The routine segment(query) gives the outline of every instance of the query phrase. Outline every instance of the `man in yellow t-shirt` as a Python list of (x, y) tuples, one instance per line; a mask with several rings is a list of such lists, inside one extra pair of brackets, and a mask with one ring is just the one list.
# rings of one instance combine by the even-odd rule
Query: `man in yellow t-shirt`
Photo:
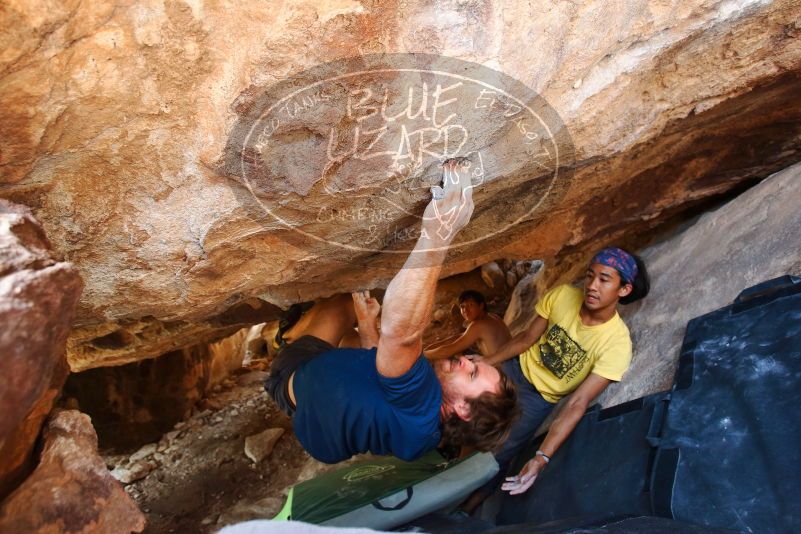
[(600, 324), (584, 325), (580, 313), (584, 298), (582, 289), (569, 285), (562, 285), (548, 292), (536, 305), (535, 310), (538, 316), (548, 321), (548, 327), (537, 342), (519, 355), (519, 363), (525, 377), (547, 402), (554, 403), (577, 388), (590, 373), (612, 381), (620, 381), (631, 360), (632, 348), (629, 331), (620, 316), (615, 312), (612, 318)]
[(474, 493), (461, 507), (469, 513), (497, 488), (513, 460), (562, 397), (572, 394), (565, 406), (554, 420), (540, 449), (517, 476), (508, 478), (502, 488), (514, 495), (526, 491), (579, 422), (591, 402), (612, 382), (621, 380), (631, 361), (632, 345), (628, 329), (617, 312), (617, 303), (627, 304), (646, 297), (650, 286), (645, 266), (641, 259), (620, 248), (605, 248), (593, 257), (585, 273), (583, 289), (567, 285), (558, 286), (547, 293), (535, 306), (536, 316), (528, 328), (514, 337), (485, 361), (494, 365), (501, 364), (504, 371), (516, 383), (522, 416), (513, 427), (508, 438), (494, 456), (501, 467), (498, 476)]

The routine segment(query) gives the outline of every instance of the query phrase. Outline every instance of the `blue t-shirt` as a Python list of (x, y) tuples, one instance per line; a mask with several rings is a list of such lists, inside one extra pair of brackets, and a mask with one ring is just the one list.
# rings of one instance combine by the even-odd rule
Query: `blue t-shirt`
[(294, 432), (306, 451), (318, 460), (328, 463), (340, 462), (358, 453), (370, 452), (379, 455), (391, 454), (405, 461), (411, 461), (436, 447), (440, 440), (440, 425), (441, 387), (430, 363), (422, 355), (408, 372), (398, 378), (388, 378), (379, 374), (376, 368), (376, 349), (335, 349), (320, 355), (297, 369), (293, 383), (297, 406), (293, 419)]

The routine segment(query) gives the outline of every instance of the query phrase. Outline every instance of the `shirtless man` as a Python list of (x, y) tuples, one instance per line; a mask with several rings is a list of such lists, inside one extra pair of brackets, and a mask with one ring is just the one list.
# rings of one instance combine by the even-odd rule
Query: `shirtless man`
[(468, 290), (461, 293), (459, 297), (459, 306), (461, 314), (467, 323), (467, 328), (462, 334), (431, 345), (425, 350), (424, 355), (430, 359), (446, 358), (463, 353), (475, 345), (482, 356), (488, 356), (496, 353), (498, 349), (511, 339), (511, 335), (507, 326), (499, 316), (487, 312), (485, 298), (479, 291)]

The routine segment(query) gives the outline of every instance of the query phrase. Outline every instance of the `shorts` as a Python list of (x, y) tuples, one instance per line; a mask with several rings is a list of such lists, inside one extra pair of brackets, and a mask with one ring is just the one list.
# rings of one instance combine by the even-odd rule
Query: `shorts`
[(306, 335), (284, 346), (278, 353), (270, 368), (270, 376), (265, 380), (264, 388), (281, 410), (291, 417), (294, 413), (296, 408), (289, 395), (288, 386), (290, 377), (298, 369), (321, 354), (336, 349), (333, 345), (317, 337)]

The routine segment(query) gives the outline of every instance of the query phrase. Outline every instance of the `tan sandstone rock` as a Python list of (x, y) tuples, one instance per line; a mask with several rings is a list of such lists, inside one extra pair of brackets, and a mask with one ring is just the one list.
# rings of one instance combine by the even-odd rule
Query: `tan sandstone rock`
[(482, 279), (487, 286), (491, 288), (504, 284), (506, 280), (506, 276), (496, 261), (492, 261), (481, 266), (481, 275)]
[(71, 264), (56, 261), (51, 257), (49, 244), (41, 228), (28, 209), (0, 200), (0, 443), (0, 499), (25, 477), (37, 435), (66, 378), (65, 344), (82, 286), (81, 278)]
[(13, 493), (0, 505), (0, 532), (39, 533), (124, 534), (143, 531), (146, 519), (119, 483), (111, 475), (97, 452), (97, 439), (88, 416), (70, 410), (55, 412), (47, 424), (44, 434), (44, 447), (37, 470)]
[(269, 428), (257, 434), (252, 435), (245, 438), (244, 451), (247, 457), (255, 463), (258, 463), (271, 454), (275, 445), (285, 431), (283, 428)]
[[(501, 3), (485, 0), (364, 4), (354, 1), (239, 2), (137, 1), (120, 4), (12, 0), (4, 5), (0, 28), (0, 122), (4, 147), (0, 155), (0, 195), (31, 206), (58, 252), (77, 265), (87, 284), (68, 353), (73, 370), (122, 364), (231, 334), (235, 329), (216, 319), (247, 299), (254, 304), (239, 326), (264, 322), (256, 307), (287, 304), (343, 291), (385, 285), (403, 257), (331, 245), (332, 240), (358, 246), (370, 240), (391, 249), (414, 224), (425, 200), (426, 188), (396, 194), (398, 180), (386, 174), (387, 161), (340, 159), (331, 168), (343, 170), (329, 183), (297, 172), (320, 164), (328, 132), (352, 133), (355, 118), (346, 118), (344, 103), (294, 129), (256, 130), (257, 136), (280, 135), (285, 154), (262, 167), (277, 180), (254, 190), (236, 169), (252, 164), (253, 153), (235, 148), (249, 133), (247, 121), (260, 114), (274, 84), (323, 62), (372, 53), (424, 53), (464, 59), (507, 74), (545, 98), (568, 128), (552, 130), (554, 137), (570, 131), (575, 158), (548, 188), (542, 185), (543, 168), (527, 153), (520, 136), (483, 116), (461, 117), (475, 143), (470, 149), (492, 155), (492, 174), (476, 191), (477, 215), (463, 238), (493, 235), (455, 251), (444, 274), (462, 273), (497, 257), (558, 258), (597, 241), (649, 230), (698, 202), (783, 168), (799, 158), (801, 43), (801, 6), (796, 0), (616, 1)], [(362, 206), (389, 199), (397, 202), (393, 213), (372, 210), (375, 219), (356, 226)], [(306, 233), (289, 229), (259, 208), (265, 198)], [(300, 113), (326, 96), (311, 94), (286, 113)], [(371, 173), (368, 181), (353, 183), (359, 171)], [(429, 158), (422, 168), (435, 172), (435, 158)], [(521, 209), (528, 214), (506, 229)], [(342, 194), (327, 195), (329, 184)]]
[(129, 484), (145, 477), (156, 468), (159, 467), (157, 463), (152, 461), (140, 460), (124, 466), (119, 466), (111, 471), (111, 476), (123, 484)]
[(537, 282), (542, 273), (542, 261), (538, 261), (529, 263), (529, 269), (516, 285), (511, 295), (509, 304), (506, 309), (503, 318), (513, 336), (517, 334), (529, 326), (536, 316), (534, 309), (537, 302), (539, 293), (537, 289)]

